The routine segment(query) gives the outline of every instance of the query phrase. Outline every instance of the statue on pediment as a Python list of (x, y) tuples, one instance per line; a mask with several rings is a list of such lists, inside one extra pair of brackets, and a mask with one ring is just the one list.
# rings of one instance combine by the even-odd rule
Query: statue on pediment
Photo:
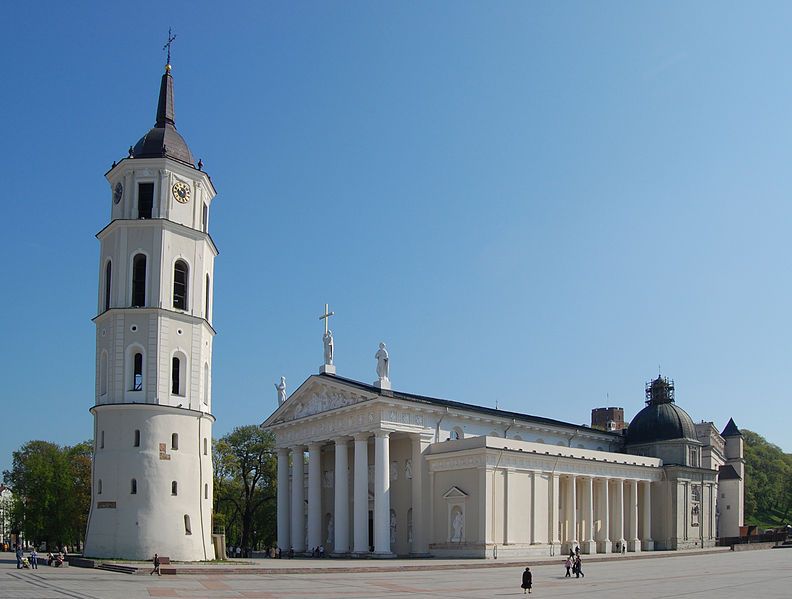
[(324, 361), (325, 365), (333, 365), (334, 353), (334, 344), (332, 331), (328, 330), (323, 336), (324, 352)]
[(389, 356), (384, 342), (380, 342), (378, 350), (375, 355), (377, 362), (377, 366), (376, 368), (377, 374), (380, 380), (389, 380)]
[(286, 400), (287, 395), (286, 390), (286, 380), (284, 376), (281, 376), (280, 383), (274, 385), (277, 391), (278, 401), (279, 406), (283, 404)]

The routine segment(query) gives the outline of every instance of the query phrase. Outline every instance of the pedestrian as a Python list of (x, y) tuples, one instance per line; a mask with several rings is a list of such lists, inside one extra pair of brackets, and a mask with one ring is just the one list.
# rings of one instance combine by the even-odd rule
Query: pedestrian
[(22, 562), (23, 552), (22, 548), (20, 544), (16, 544), (15, 547), (15, 554), (17, 562), (17, 569), (22, 569)]
[(622, 554), (626, 554), (626, 543), (622, 542), (621, 545), (621, 550)]
[(577, 557), (575, 562), (576, 578), (580, 577), (581, 576), (585, 577), (584, 573), (582, 571), (582, 563), (580, 557)]
[(153, 565), (154, 565), (153, 569), (150, 573), (150, 576), (151, 575), (156, 572), (159, 576), (161, 576), (160, 567), (160, 559), (157, 553), (155, 553), (153, 559)]
[(568, 557), (565, 562), (564, 565), (566, 569), (566, 572), (565, 577), (571, 577), (571, 571), (570, 573), (573, 564), (571, 558)]
[(580, 553), (580, 549), (579, 546), (576, 546), (575, 549), (575, 556), (578, 557), (579, 557)]
[(524, 590), (524, 594), (531, 593), (532, 585), (532, 574), (529, 567), (526, 567), (522, 575), (522, 582), (521, 586)]
[(31, 551), (29, 560), (30, 558), (31, 569), (37, 569), (37, 559), (38, 555), (36, 551), (35, 546)]

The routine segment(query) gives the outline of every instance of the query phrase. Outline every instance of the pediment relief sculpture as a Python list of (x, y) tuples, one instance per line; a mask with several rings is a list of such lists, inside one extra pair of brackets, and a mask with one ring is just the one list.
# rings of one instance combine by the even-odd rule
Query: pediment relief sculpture
[(306, 417), (359, 403), (368, 399), (361, 395), (337, 390), (324, 386), (312, 388), (299, 396), (290, 398), (288, 403), (293, 403), (282, 417), (282, 421), (290, 421)]

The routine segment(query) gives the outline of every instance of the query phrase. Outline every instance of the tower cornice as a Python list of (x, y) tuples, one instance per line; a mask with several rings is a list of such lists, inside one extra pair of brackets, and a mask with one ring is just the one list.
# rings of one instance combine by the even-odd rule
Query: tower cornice
[(202, 316), (196, 316), (189, 313), (163, 307), (113, 307), (98, 314), (91, 320), (96, 324), (100, 323), (106, 315), (119, 312), (139, 314), (152, 313), (160, 313), (168, 316), (172, 318), (180, 319), (191, 324), (205, 324), (214, 336), (216, 331), (206, 318)]
[(204, 240), (208, 242), (215, 256), (219, 255), (219, 251), (216, 246), (210, 234), (164, 218), (153, 218), (149, 219), (114, 219), (105, 227), (96, 234), (96, 238), (100, 240), (113, 231), (121, 226), (144, 228), (154, 228), (161, 227), (172, 232), (185, 235), (195, 240)]

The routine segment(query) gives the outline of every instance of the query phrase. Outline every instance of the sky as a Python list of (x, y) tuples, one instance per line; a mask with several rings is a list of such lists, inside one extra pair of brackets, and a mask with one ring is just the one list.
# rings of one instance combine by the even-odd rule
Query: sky
[(730, 418), (790, 452), (791, 277), (792, 159), (792, 7), (789, 3), (685, 2), (210, 2), (62, 3), (8, 2), (0, 26), (4, 142), (0, 146), (5, 253), (0, 311), (2, 315), (0, 469), (10, 468), (12, 451), (33, 438), (69, 445), (91, 438), (99, 253), (95, 234), (108, 223), (112, 196), (104, 174), (153, 125), (168, 27), (177, 35), (172, 55), (177, 127), (219, 190), (210, 215), (210, 232), (219, 249), (214, 280), (213, 406), (216, 438), (238, 426), (261, 423), (277, 406), (274, 384), (284, 375), (290, 392), (322, 365), (322, 310), (330, 303), (338, 374), (368, 383), (375, 379), (377, 344), (388, 343), (393, 389), (587, 424), (593, 407), (621, 406), (629, 420), (644, 406), (644, 385), (660, 372), (675, 381), (677, 402), (695, 421), (710, 420), (721, 430)]

